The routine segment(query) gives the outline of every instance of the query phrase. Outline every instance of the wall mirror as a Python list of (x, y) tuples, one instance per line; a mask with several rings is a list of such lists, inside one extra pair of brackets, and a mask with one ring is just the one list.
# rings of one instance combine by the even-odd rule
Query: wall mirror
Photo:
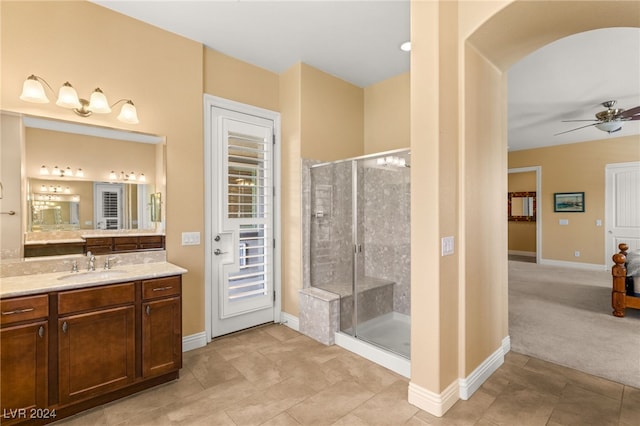
[(161, 136), (29, 116), (24, 116), (24, 147), (22, 159), (24, 174), (25, 201), (22, 210), (25, 241), (39, 239), (34, 234), (54, 231), (56, 239), (65, 239), (66, 233), (75, 235), (93, 230), (107, 231), (136, 230), (152, 232), (162, 232), (165, 226), (160, 211), (160, 194), (165, 191), (165, 138)]
[(536, 192), (508, 192), (508, 221), (536, 221)]

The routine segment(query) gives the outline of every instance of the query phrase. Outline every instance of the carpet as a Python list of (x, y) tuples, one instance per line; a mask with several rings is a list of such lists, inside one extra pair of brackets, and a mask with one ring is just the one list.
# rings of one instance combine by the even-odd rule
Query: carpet
[(640, 388), (640, 310), (627, 309), (624, 319), (615, 317), (611, 314), (611, 275), (609, 271), (595, 271), (534, 264), (509, 260), (509, 332), (513, 351), (562, 365), (633, 387)]

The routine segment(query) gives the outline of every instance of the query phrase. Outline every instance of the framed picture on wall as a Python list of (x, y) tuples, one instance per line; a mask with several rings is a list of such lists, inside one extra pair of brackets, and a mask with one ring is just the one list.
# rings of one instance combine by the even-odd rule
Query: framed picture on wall
[(568, 192), (564, 193), (554, 193), (554, 212), (585, 212), (585, 207), (584, 192)]

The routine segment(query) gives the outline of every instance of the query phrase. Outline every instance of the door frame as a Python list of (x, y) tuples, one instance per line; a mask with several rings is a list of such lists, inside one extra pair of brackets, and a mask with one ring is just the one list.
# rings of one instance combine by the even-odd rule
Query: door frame
[(543, 197), (541, 197), (542, 191), (542, 166), (531, 166), (529, 167), (512, 168), (508, 169), (508, 174), (516, 173), (535, 172), (536, 176), (536, 250), (536, 264), (540, 264), (543, 262), (542, 255), (542, 207), (544, 203)]
[(612, 178), (612, 174), (621, 169), (632, 168), (640, 168), (640, 161), (630, 161), (632, 162), (609, 163), (605, 165), (605, 181), (604, 230), (604, 265), (607, 269), (612, 263), (612, 256), (616, 253), (618, 253), (618, 249), (613, 240), (614, 236), (611, 232), (612, 225), (614, 221), (613, 217), (614, 201), (614, 196), (613, 192), (615, 183)]
[(205, 232), (204, 236), (205, 250), (205, 330), (207, 343), (212, 341), (212, 300), (214, 289), (214, 278), (212, 272), (213, 241), (214, 236), (212, 219), (213, 199), (213, 181), (215, 174), (213, 170), (212, 159), (213, 140), (215, 136), (212, 131), (211, 109), (215, 107), (272, 120), (274, 124), (275, 142), (273, 149), (273, 180), (274, 190), (273, 209), (273, 236), (276, 242), (273, 251), (273, 262), (274, 268), (273, 285), (276, 296), (274, 303), (274, 322), (280, 322), (282, 294), (281, 289), (281, 248), (282, 244), (281, 233), (281, 166), (280, 143), (281, 126), (280, 113), (270, 110), (207, 94), (204, 95), (204, 168)]

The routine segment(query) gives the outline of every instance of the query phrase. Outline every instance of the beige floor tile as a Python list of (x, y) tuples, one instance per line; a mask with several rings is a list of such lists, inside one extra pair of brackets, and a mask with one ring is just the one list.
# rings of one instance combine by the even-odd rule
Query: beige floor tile
[(223, 358), (216, 350), (211, 349), (205, 352), (201, 352), (195, 355), (189, 357), (188, 362), (185, 359), (183, 371), (188, 370), (201, 384), (205, 388), (207, 388), (237, 378), (242, 377), (241, 373), (228, 361)]
[(374, 425), (389, 425), (402, 424), (408, 421), (419, 409), (407, 402), (408, 386), (408, 381), (399, 379), (388, 387), (377, 394), (354, 410), (352, 413), (367, 424)]
[(245, 354), (234, 358), (229, 361), (241, 374), (245, 378), (255, 386), (260, 389), (265, 389), (284, 380), (289, 377), (286, 369), (282, 369), (280, 363), (274, 363), (263, 355), (257, 352), (249, 352)]
[(300, 424), (292, 417), (287, 413), (285, 412), (263, 423), (262, 422), (262, 426), (299, 426)]
[(558, 396), (538, 392), (537, 390), (512, 383), (505, 390), (502, 394), (497, 397), (481, 418), (485, 420), (499, 425), (514, 426), (546, 425), (556, 404), (560, 400)]
[(622, 404), (620, 416), (620, 426), (636, 426), (640, 421), (640, 389), (633, 388), (625, 385), (622, 401)]
[[(367, 426), (371, 424), (365, 421), (359, 417), (351, 413), (349, 413), (338, 420), (331, 425), (334, 426)], [(402, 424), (400, 423), (393, 423), (396, 424)]]
[(343, 381), (333, 385), (298, 404), (291, 408), (287, 411), (295, 420), (304, 425), (330, 425), (349, 413), (361, 404), (371, 398), (375, 394), (356, 382), (348, 381)]
[(609, 426), (618, 425), (620, 408), (620, 399), (604, 397), (600, 394), (584, 389), (570, 383), (563, 393), (550, 418), (550, 420), (559, 424), (568, 425), (578, 425), (585, 426), (589, 425), (598, 426)]
[(400, 376), (387, 369), (349, 352), (347, 352), (322, 364), (322, 368), (329, 371), (328, 377), (339, 377), (345, 380), (355, 381), (374, 393), (379, 392), (387, 387), (397, 380)]

